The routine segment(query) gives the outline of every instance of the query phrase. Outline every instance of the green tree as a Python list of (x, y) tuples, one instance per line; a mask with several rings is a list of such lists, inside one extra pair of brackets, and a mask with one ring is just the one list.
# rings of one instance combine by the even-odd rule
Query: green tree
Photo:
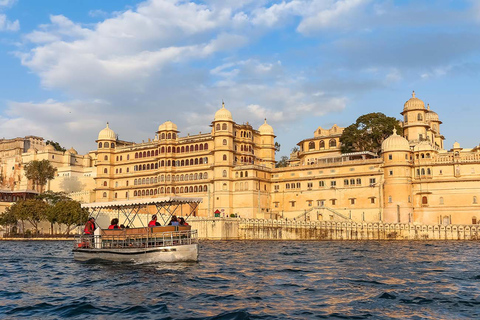
[(15, 214), (11, 209), (11, 207), (7, 207), (4, 212), (0, 214), (0, 225), (2, 225), (6, 227), (12, 226), (16, 226), (19, 220)]
[(62, 200), (56, 203), (52, 209), (54, 211), (57, 218), (57, 222), (66, 225), (67, 229), (66, 228), (65, 234), (69, 234), (73, 226), (75, 226), (87, 220), (88, 216), (88, 210), (84, 208), (81, 208), (81, 204), (77, 201), (69, 199), (65, 200)]
[(54, 150), (64, 152), (67, 150), (64, 148), (57, 142), (49, 140), (47, 140), (46, 143), (47, 145), (51, 145), (56, 149)]
[(10, 207), (14, 215), (20, 220), (24, 221), (28, 221), (34, 228), (36, 233), (38, 233), (38, 223), (45, 219), (47, 208), (48, 210), (48, 204), (42, 200), (34, 199), (29, 199), (23, 200), (18, 201)]
[(280, 160), (276, 162), (276, 163), (275, 167), (277, 168), (286, 167), (288, 166), (288, 162), (289, 158), (286, 156), (282, 156)]
[(281, 144), (277, 142), (276, 141), (274, 145), (275, 149), (275, 153), (280, 152)]
[(55, 175), (55, 169), (48, 160), (43, 160), (39, 161), (37, 160), (33, 160), (26, 164), (24, 169), (27, 179), (32, 180), (37, 191), (42, 192), (44, 187), (48, 181), (53, 179)]
[(48, 204), (48, 207), (45, 216), (46, 220), (50, 223), (50, 232), (53, 236), (53, 227), (55, 223), (58, 223), (58, 211), (54, 209), (56, 204), (61, 201), (70, 200), (70, 198), (63, 192), (59, 192), (47, 191), (39, 195), (35, 198), (44, 201)]
[(403, 135), (403, 130), (397, 119), (393, 117), (389, 117), (382, 113), (377, 112), (360, 116), (355, 123), (345, 128), (340, 139), (342, 153), (365, 151), (369, 151), (377, 153), (381, 152), (381, 145), (384, 140), (392, 134), (394, 128), (396, 128), (399, 135)]

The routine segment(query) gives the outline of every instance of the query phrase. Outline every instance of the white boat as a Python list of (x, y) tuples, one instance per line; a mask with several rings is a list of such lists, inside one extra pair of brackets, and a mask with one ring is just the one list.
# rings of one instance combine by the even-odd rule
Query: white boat
[(73, 253), (74, 259), (79, 261), (102, 260), (117, 262), (151, 263), (164, 262), (198, 261), (199, 252), (197, 230), (191, 230), (191, 226), (173, 226), (167, 225), (152, 227), (134, 227), (133, 222), (140, 209), (149, 206), (155, 206), (160, 216), (162, 209), (169, 208), (165, 211), (170, 212), (170, 218), (179, 207), (187, 205), (190, 210), (186, 217), (190, 216), (202, 200), (200, 198), (165, 197), (117, 202), (107, 202), (82, 205), (98, 216), (102, 210), (116, 210), (124, 213), (128, 228), (120, 229), (105, 229), (97, 228), (94, 235), (80, 235), (75, 238)]

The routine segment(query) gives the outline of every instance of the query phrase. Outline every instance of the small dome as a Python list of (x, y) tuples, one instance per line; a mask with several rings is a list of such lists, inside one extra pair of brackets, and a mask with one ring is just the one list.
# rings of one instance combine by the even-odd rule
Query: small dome
[(456, 141), (455, 142), (453, 145), (453, 149), (460, 149), (461, 148), (459, 143)]
[(171, 121), (166, 121), (158, 127), (158, 131), (178, 131), (177, 128), (176, 124), (175, 124)]
[(404, 111), (411, 110), (425, 109), (425, 105), (423, 101), (415, 97), (415, 93), (413, 90), (412, 96), (404, 105)]
[(439, 117), (437, 113), (432, 110), (431, 111), (429, 106), (428, 104), (427, 110), (428, 110), (426, 114), (426, 120), (435, 121), (439, 121)]
[(222, 108), (215, 113), (214, 121), (232, 121), (233, 119), (230, 111), (225, 108), (225, 105), (223, 101), (222, 103)]
[(265, 118), (264, 124), (261, 125), (258, 130), (259, 130), (260, 134), (265, 135), (274, 135), (274, 132), (272, 127), (268, 124), (267, 123), (267, 122)]
[(100, 132), (98, 136), (98, 140), (111, 140), (116, 141), (116, 137), (115, 132), (111, 129), (109, 127), (109, 123), (107, 122), (106, 126), (107, 127), (100, 131)]
[(70, 153), (76, 155), (79, 153), (72, 147), (68, 150), (66, 151)]
[(396, 129), (394, 129), (392, 135), (383, 141), (382, 146), (382, 152), (397, 151), (410, 151), (410, 147), (409, 143), (404, 137), (400, 136), (396, 133)]
[(424, 140), (414, 146), (414, 151), (433, 151), (434, 149), (434, 148), (430, 143), (429, 141), (425, 140)]
[(55, 149), (51, 144), (47, 144), (44, 149), (44, 150), (49, 151), (55, 151)]

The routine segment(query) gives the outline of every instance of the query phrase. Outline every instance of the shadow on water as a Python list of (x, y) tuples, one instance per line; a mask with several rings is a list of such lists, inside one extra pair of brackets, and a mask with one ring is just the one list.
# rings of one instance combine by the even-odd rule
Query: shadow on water
[(478, 243), (472, 242), (269, 242), (252, 241), (211, 242), (201, 242), (199, 262), (143, 264), (98, 261), (78, 262), (73, 260), (70, 242), (0, 243), (0, 282), (0, 313), (9, 318), (22, 319), (28, 317), (47, 319), (69, 318), (140, 319), (418, 319), (446, 319), (479, 318), (480, 292), (478, 284), (480, 273), (477, 256)]

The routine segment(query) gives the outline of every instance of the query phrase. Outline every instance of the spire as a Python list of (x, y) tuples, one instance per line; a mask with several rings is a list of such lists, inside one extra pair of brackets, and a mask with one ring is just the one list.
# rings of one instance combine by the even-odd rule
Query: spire
[(430, 110), (430, 107), (428, 103), (427, 106), (427, 110)]
[(264, 124), (268, 123), (267, 122), (266, 118), (264, 118)]
[(393, 135), (397, 135), (397, 131), (395, 127), (393, 130)]
[(412, 98), (415, 98), (415, 91), (413, 91), (412, 94)]
[(106, 127), (109, 128), (109, 122), (107, 120)]
[(225, 109), (225, 104), (222, 98), (222, 109)]

